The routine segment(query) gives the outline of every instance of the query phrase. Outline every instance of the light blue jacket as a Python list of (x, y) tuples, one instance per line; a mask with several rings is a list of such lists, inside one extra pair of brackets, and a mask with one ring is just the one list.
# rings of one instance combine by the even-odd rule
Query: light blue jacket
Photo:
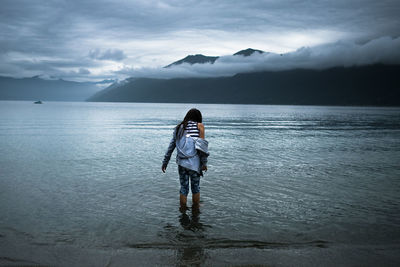
[[(176, 146), (177, 152), (176, 160), (177, 164), (188, 169), (193, 170), (197, 172), (202, 175), (201, 167), (207, 165), (207, 157), (209, 156), (208, 147), (208, 141), (204, 139), (190, 136), (184, 131), (181, 137), (177, 139), (176, 136), (176, 128), (174, 133), (164, 157), (163, 164), (166, 167)], [(182, 126), (179, 130), (182, 131)]]

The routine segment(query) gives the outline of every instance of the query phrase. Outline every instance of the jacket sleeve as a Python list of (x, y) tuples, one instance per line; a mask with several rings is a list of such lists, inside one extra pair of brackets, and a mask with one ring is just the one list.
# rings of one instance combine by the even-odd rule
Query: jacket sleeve
[(205, 153), (201, 151), (199, 151), (199, 154), (201, 166), (207, 166), (208, 159), (208, 155)]
[(201, 166), (206, 166), (207, 164), (209, 154), (208, 147), (208, 141), (198, 138), (195, 144), (195, 146), (198, 152), (200, 159)]
[(164, 158), (162, 164), (163, 166), (167, 166), (173, 152), (176, 146), (176, 130), (175, 128), (173, 135), (173, 136), (170, 142), (167, 150), (164, 156)]

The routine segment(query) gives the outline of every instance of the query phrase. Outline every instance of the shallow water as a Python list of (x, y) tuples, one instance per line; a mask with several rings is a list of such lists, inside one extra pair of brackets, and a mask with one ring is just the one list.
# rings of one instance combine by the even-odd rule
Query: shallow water
[[(328, 248), (334, 246), (378, 246), (382, 249), (400, 244), (400, 108), (237, 105), (106, 103), (50, 102), (38, 105), (22, 101), (1, 101), (0, 107), (0, 242), (16, 247), (28, 245), (32, 248), (62, 246), (106, 251), (165, 250), (175, 251), (176, 262), (188, 264), (194, 259), (196, 264), (213, 263), (213, 252), (219, 249), (238, 249), (242, 251), (254, 248), (265, 250), (301, 248)], [(178, 210), (179, 184), (174, 152), (166, 174), (161, 173), (161, 162), (175, 126), (192, 106), (202, 110), (207, 138), (210, 144), (209, 170), (201, 180), (201, 214), (193, 213), (190, 209), (184, 215)], [(227, 257), (221, 264), (234, 264), (236, 259)], [(38, 263), (52, 263), (48, 258)], [(252, 263), (250, 256), (245, 263)]]

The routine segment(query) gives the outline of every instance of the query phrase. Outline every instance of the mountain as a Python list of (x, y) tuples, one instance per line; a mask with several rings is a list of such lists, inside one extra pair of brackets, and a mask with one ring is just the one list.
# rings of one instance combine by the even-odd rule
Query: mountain
[(169, 79), (131, 78), (97, 93), (88, 99), (88, 101), (115, 102), (146, 102), (193, 103), (220, 103), (255, 104), (288, 104), (311, 105), (367, 105), (400, 106), (400, 84), (398, 78), (400, 71), (400, 65), (387, 65), (378, 64), (369, 66), (337, 67), (323, 70), (299, 69), (281, 71), (269, 71), (253, 73), (242, 73), (229, 77), (207, 78), (181, 78)]
[[(199, 64), (210, 63), (212, 64), (220, 57), (216, 56), (206, 56), (201, 54), (198, 54), (194, 55), (189, 55), (186, 57), (182, 59), (172, 63), (163, 68), (167, 68), (185, 63), (191, 64), (191, 65), (195, 64)], [(242, 50), (235, 53), (232, 55), (237, 55), (248, 56), (252, 55), (255, 52), (262, 53), (260, 54), (265, 53), (264, 51), (250, 48), (244, 50)]]
[(0, 75), (0, 100), (42, 100), (46, 101), (50, 100), (57, 101), (83, 101), (92, 95), (101, 90), (110, 83), (114, 82), (114, 80), (106, 80), (99, 82), (78, 82), (62, 80), (63, 79), (55, 80), (46, 80), (36, 76), (29, 78), (21, 78), (1, 77)]
[(210, 56), (205, 56), (201, 54), (198, 54), (194, 55), (190, 55), (182, 59), (165, 66), (166, 69), (175, 65), (179, 65), (184, 63), (195, 64), (200, 64), (209, 63), (213, 64), (219, 57), (218, 56), (214, 57)]
[(266, 52), (263, 52), (265, 51), (249, 48), (248, 49), (242, 50), (235, 53), (233, 54), (236, 55), (250, 56), (255, 52), (257, 52), (261, 54)]

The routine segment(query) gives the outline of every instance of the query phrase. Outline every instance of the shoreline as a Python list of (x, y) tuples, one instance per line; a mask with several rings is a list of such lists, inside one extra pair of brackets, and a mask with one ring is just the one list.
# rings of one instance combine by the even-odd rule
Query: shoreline
[(372, 245), (360, 244), (356, 245), (346, 244), (334, 244), (330, 243), (325, 246), (299, 246), (263, 248), (257, 247), (241, 247), (210, 248), (195, 244), (177, 245), (172, 243), (168, 246), (155, 248), (151, 246), (145, 246), (114, 248), (90, 248), (71, 245), (38, 245), (2, 242), (0, 246), (0, 266), (19, 266), (23, 265), (48, 266), (165, 266), (188, 265), (215, 266), (334, 266), (399, 266), (400, 262), (400, 244)]
[[(46, 100), (41, 99), (43, 103), (47, 102), (58, 103), (91, 103), (122, 104), (140, 104), (144, 105), (148, 104), (161, 105), (213, 105), (236, 106), (260, 106), (283, 107), (317, 107), (342, 108), (385, 108), (400, 109), (400, 105), (359, 105), (321, 104), (271, 104), (249, 103), (216, 103), (212, 102), (208, 103), (202, 102), (145, 102), (117, 101), (91, 101), (85, 100), (79, 101), (57, 100)], [(0, 99), (0, 102), (26, 102), (30, 103), (38, 99), (25, 100), (27, 99)]]

